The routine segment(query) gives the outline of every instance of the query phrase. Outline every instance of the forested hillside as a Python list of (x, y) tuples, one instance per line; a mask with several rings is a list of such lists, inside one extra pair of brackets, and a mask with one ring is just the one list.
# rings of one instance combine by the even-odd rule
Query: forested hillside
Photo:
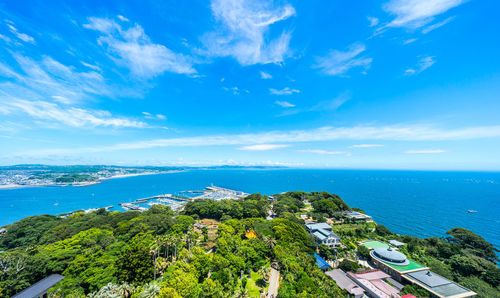
[[(459, 282), (485, 297), (499, 297), (500, 271), (494, 263), (497, 259), (493, 246), (477, 235), (467, 230), (458, 228), (450, 230), (446, 238), (419, 239), (415, 237), (394, 235), (385, 227), (371, 223), (356, 223), (342, 217), (342, 212), (351, 208), (337, 196), (326, 193), (290, 192), (270, 197), (254, 194), (244, 199), (220, 201), (199, 200), (188, 203), (182, 213), (177, 213), (162, 205), (155, 205), (147, 211), (109, 212), (103, 209), (90, 213), (77, 213), (66, 218), (46, 215), (29, 217), (6, 227), (6, 232), (0, 239), (0, 272), (0, 297), (8, 297), (55, 272), (66, 277), (49, 291), (52, 297), (255, 297), (267, 290), (271, 267), (279, 268), (282, 279), (279, 290), (279, 297), (345, 297), (347, 293), (340, 290), (332, 279), (318, 268), (312, 255), (316, 251), (327, 259), (344, 258), (343, 267), (356, 271), (358, 267), (354, 261), (367, 252), (356, 243), (363, 239), (398, 239), (408, 244), (400, 250), (413, 259), (423, 263), (439, 274)], [(317, 245), (305, 228), (301, 214), (320, 221), (333, 220), (334, 231), (340, 236), (345, 247), (335, 250)], [(406, 292), (418, 292), (418, 289), (406, 288)], [(269, 220), (269, 211), (277, 217)]]

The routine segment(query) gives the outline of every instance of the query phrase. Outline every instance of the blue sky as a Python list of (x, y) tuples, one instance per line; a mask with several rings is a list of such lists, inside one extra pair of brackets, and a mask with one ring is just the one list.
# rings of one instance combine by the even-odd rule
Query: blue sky
[(0, 5), (0, 164), (38, 163), (55, 164), (178, 165), (279, 165), (299, 167), (458, 170), (500, 170), (500, 49), (499, 2), (472, 0), (300, 1), (4, 1)]

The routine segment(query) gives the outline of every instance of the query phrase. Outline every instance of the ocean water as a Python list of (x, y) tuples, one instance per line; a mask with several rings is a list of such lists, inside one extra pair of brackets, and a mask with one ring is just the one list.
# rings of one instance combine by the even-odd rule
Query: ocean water
[[(478, 172), (442, 172), (408, 171), (277, 169), (217, 169), (215, 170), (192, 170), (183, 172), (114, 179), (95, 185), (84, 187), (43, 187), (0, 190), (0, 226), (8, 224), (27, 216), (46, 214), (59, 214), (75, 210), (109, 206), (115, 206), (114, 210), (121, 210), (117, 203), (124, 202), (131, 202), (137, 199), (165, 193), (177, 193), (184, 190), (200, 190), (207, 186), (214, 185), (252, 193), (274, 194), (292, 190), (311, 191), (326, 191), (338, 194), (351, 206), (363, 209), (379, 223), (385, 225), (394, 232), (424, 237), (433, 236), (444, 236), (446, 231), (454, 227), (465, 227), (477, 233), (496, 246), (500, 248), (500, 173)], [(477, 213), (467, 213), (468, 209), (477, 210)]]

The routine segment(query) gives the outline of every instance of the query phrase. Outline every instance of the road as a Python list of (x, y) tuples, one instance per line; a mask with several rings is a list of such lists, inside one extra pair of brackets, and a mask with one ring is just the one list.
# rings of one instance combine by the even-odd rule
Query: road
[(271, 268), (268, 291), (266, 297), (277, 297), (279, 285), (280, 275), (279, 271), (273, 268)]

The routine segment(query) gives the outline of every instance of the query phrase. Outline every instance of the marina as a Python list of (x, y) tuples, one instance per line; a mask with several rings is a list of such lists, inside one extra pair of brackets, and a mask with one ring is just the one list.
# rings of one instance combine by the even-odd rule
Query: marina
[(181, 210), (186, 202), (201, 199), (208, 199), (218, 201), (228, 199), (242, 199), (250, 194), (243, 192), (211, 185), (213, 186), (205, 187), (205, 190), (196, 190), (180, 191), (179, 195), (167, 194), (163, 194), (145, 198), (138, 199), (132, 202), (120, 203), (119, 204), (124, 210), (145, 211), (151, 207), (158, 204), (170, 206), (172, 210), (177, 211)]

